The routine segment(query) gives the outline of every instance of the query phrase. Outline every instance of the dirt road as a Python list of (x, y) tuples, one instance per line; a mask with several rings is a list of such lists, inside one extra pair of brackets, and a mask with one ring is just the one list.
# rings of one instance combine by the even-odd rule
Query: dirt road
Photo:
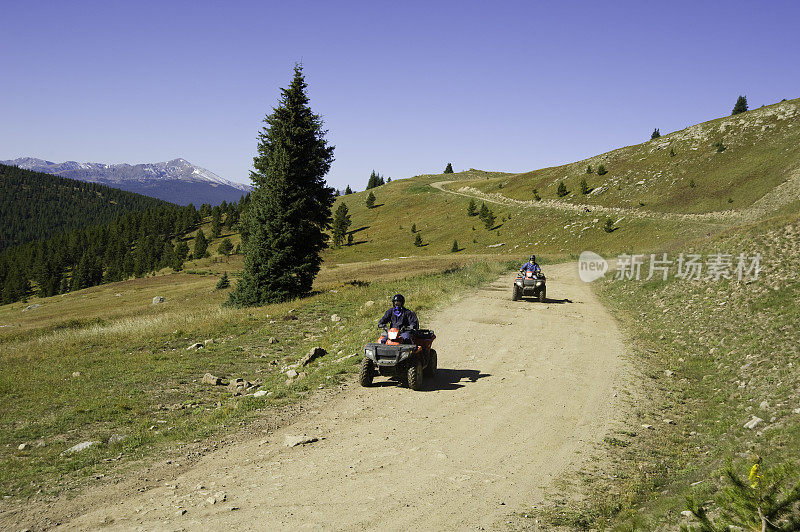
[[(208, 455), (182, 474), (147, 492), (106, 494), (117, 504), (88, 507), (82, 515), (62, 525), (64, 529), (187, 530), (300, 529), (460, 529), (504, 526), (508, 515), (540, 500), (553, 479), (573, 470), (597, 451), (597, 445), (621, 416), (615, 391), (622, 387), (625, 374), (622, 339), (613, 319), (576, 275), (575, 264), (547, 267), (550, 303), (510, 301), (510, 275), (466, 297), (427, 324), (436, 331), (440, 371), (421, 393), (382, 384), (365, 389), (354, 386), (291, 424), (264, 437), (226, 446)], [(306, 435), (321, 438), (317, 442), (288, 449), (284, 444), (286, 435)]]

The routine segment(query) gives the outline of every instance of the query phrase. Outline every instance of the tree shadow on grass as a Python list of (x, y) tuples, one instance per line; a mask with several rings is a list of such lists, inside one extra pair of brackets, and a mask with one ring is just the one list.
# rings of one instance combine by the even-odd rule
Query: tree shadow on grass
[(364, 226), (348, 231), (347, 232), (348, 236), (350, 234), (354, 234), (368, 229), (371, 227), (369, 226)]
[(505, 224), (503, 223), (501, 223), (491, 228), (490, 230), (496, 230), (500, 228)]

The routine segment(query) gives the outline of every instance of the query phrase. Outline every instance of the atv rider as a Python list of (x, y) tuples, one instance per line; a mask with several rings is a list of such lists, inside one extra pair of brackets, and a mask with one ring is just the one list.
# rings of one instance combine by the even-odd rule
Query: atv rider
[(535, 255), (531, 255), (528, 262), (523, 265), (520, 269), (520, 272), (523, 273), (526, 271), (530, 271), (534, 273), (535, 276), (542, 272), (540, 266), (536, 262)]
[[(413, 330), (419, 329), (419, 323), (416, 314), (412, 311), (404, 307), (405, 300), (403, 294), (395, 294), (392, 299), (392, 308), (388, 309), (378, 323), (378, 327), (384, 327), (388, 325), (392, 328), (396, 328), (402, 331), (399, 335), (403, 343), (409, 344), (414, 342), (412, 340)], [(385, 344), (388, 336), (383, 336), (380, 341)], [(403, 331), (403, 328), (412, 329)]]

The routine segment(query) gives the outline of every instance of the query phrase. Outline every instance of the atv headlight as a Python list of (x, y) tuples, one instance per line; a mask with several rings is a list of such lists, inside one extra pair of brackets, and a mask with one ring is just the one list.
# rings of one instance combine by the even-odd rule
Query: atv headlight
[(369, 357), (373, 357), (375, 356), (375, 352), (374, 348), (370, 347), (369, 348), (365, 348), (365, 355)]
[(537, 281), (536, 284), (536, 286), (542, 286), (544, 283), (541, 281)]

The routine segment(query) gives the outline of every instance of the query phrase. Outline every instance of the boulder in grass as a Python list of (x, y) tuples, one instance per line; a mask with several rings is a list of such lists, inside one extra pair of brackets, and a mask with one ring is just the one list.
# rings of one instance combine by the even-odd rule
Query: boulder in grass
[(100, 444), (100, 441), (84, 441), (69, 448), (62, 452), (61, 455), (71, 454), (83, 451), (93, 446)]
[(317, 359), (327, 354), (326, 350), (320, 347), (315, 347), (301, 360), (300, 365), (305, 366)]
[(152, 299), (152, 303), (153, 305), (158, 304), (165, 302), (165, 298), (162, 296), (156, 296)]
[(213, 375), (209, 373), (206, 373), (203, 377), (201, 382), (204, 384), (215, 385), (219, 385), (222, 383), (222, 379)]

